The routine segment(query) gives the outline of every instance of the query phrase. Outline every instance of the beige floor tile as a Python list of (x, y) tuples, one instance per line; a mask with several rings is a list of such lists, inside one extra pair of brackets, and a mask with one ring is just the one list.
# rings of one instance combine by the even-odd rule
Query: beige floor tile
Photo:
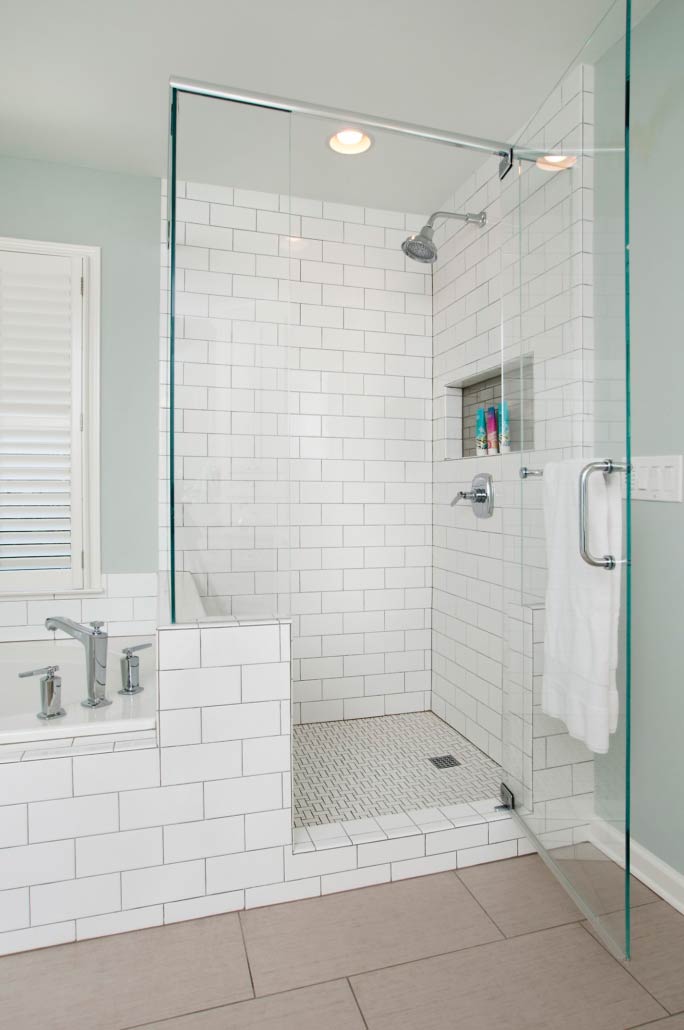
[(240, 1003), (205, 1012), (148, 1025), (143, 1030), (323, 1030), (364, 1030), (364, 1023), (347, 980), (313, 986)]
[(354, 976), (351, 981), (369, 1030), (491, 1030), (497, 1026), (512, 1030), (623, 1030), (665, 1015), (664, 1011), (579, 924), (571, 924), (381, 971)]
[(479, 944), (499, 938), (499, 932), (453, 873), (444, 873), (340, 894), (245, 912), (241, 915), (256, 994), (271, 993)]
[(656, 1021), (655, 1023), (644, 1024), (635, 1030), (684, 1030), (684, 1014), (669, 1017), (663, 1020)]
[[(671, 1014), (684, 1011), (684, 916), (663, 901), (654, 904), (642, 906), (632, 911), (632, 958), (628, 966), (630, 972)], [(619, 922), (619, 916), (609, 916), (605, 918), (610, 927), (612, 921)]]
[(535, 854), (507, 861), (471, 867), (458, 872), (460, 878), (505, 935), (510, 936), (553, 927), (583, 918), (582, 914), (559, 883)]
[(250, 978), (237, 915), (230, 914), (195, 921), (186, 922), (5, 957), (0, 960), (0, 1028), (7, 1030), (115, 1030), (252, 997)]

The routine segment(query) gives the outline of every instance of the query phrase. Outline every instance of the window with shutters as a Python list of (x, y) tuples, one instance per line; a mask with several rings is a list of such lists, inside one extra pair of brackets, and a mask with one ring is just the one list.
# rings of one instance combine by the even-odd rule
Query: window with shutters
[(100, 587), (99, 528), (99, 248), (0, 238), (0, 593), (37, 595), (89, 591)]

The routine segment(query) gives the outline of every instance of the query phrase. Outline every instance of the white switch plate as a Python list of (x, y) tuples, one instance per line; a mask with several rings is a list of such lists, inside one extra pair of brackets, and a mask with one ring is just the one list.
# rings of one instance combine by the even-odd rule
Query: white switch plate
[(631, 484), (631, 496), (633, 500), (643, 500), (673, 502), (682, 502), (682, 455), (670, 455), (672, 456), (642, 457), (632, 457)]

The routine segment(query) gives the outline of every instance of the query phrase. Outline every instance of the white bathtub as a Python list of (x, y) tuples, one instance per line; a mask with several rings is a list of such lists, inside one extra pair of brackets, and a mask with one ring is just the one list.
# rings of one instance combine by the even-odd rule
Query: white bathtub
[[(112, 704), (101, 708), (85, 708), (80, 703), (87, 695), (84, 646), (72, 638), (46, 640), (0, 643), (0, 745), (28, 741), (122, 733), (155, 729), (157, 703), (155, 638), (138, 636), (110, 637), (108, 642), (107, 695)], [(40, 677), (19, 678), (18, 673), (57, 664), (62, 681), (62, 706), (66, 712), (65, 716), (51, 720), (41, 720), (36, 717), (40, 709)], [(142, 693), (128, 697), (118, 694), (122, 681), (120, 658), (122, 648), (149, 642), (153, 646), (140, 652), (140, 683), (144, 688)]]

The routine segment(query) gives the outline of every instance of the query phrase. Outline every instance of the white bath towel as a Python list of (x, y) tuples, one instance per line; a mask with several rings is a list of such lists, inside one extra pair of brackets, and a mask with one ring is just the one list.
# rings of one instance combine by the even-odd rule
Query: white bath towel
[[(587, 458), (547, 464), (544, 469), (544, 505), (548, 570), (546, 595), (542, 705), (544, 712), (564, 722), (570, 735), (582, 741), (595, 753), (608, 752), (610, 734), (616, 731), (618, 714), (617, 671), (621, 568), (620, 563), (612, 570), (589, 566), (580, 556), (578, 518), (580, 473)], [(622, 554), (622, 518), (621, 475), (594, 472), (588, 480), (588, 543), (590, 553), (597, 558), (610, 554), (619, 559)]]

